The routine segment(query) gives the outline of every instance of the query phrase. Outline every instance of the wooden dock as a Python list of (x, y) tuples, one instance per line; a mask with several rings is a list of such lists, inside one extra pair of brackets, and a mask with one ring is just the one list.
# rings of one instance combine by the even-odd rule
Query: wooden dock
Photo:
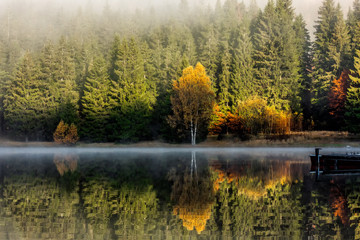
[(360, 154), (353, 153), (339, 154), (320, 154), (320, 148), (315, 148), (315, 155), (310, 155), (311, 163), (311, 172), (316, 173), (318, 179), (320, 174), (343, 174), (360, 173)]

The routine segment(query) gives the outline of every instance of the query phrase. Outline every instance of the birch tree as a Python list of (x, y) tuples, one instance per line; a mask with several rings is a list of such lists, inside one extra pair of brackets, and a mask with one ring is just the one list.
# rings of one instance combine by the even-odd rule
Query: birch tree
[(171, 100), (173, 115), (169, 117), (169, 123), (174, 127), (183, 126), (186, 130), (190, 130), (191, 140), (192, 145), (196, 145), (196, 137), (200, 126), (205, 126), (209, 121), (211, 115), (215, 97), (211, 84), (210, 78), (206, 74), (205, 69), (202, 64), (198, 63), (194, 68), (191, 66), (183, 70), (182, 76), (177, 80), (173, 82), (173, 95), (171, 96)]

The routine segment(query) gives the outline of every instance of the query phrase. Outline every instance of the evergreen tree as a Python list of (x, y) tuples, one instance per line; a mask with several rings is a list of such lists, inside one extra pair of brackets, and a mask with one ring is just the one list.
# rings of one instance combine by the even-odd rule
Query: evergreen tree
[(244, 100), (254, 94), (255, 90), (253, 80), (253, 66), (254, 62), (251, 55), (253, 47), (251, 41), (249, 27), (247, 23), (242, 23), (233, 31), (232, 42), (232, 55), (231, 64), (230, 87), (230, 106), (235, 108), (238, 102)]
[(23, 136), (27, 142), (30, 137), (38, 139), (42, 136), (39, 136), (42, 125), (47, 118), (47, 108), (46, 103), (44, 100), (44, 95), (42, 83), (39, 80), (39, 71), (30, 53), (27, 53), (19, 66), (14, 79), (10, 84), (4, 97), (4, 115), (6, 123), (10, 131), (18, 136)]
[(199, 35), (197, 39), (198, 60), (201, 62), (207, 70), (208, 75), (212, 81), (215, 81), (216, 72), (218, 71), (218, 50), (219, 52), (218, 45), (218, 33), (213, 23), (209, 23), (209, 24), (205, 26), (201, 26), (198, 33)]
[(230, 93), (229, 88), (230, 90), (231, 62), (231, 55), (229, 51), (229, 47), (227, 42), (224, 42), (220, 48), (221, 56), (220, 54), (220, 59), (219, 72), (216, 77), (217, 101), (221, 107), (222, 106), (225, 110), (229, 108), (230, 97)]
[(326, 127), (326, 120), (329, 116), (328, 103), (328, 95), (331, 85), (331, 81), (339, 76), (343, 68), (348, 68), (349, 42), (349, 38), (348, 33), (340, 6), (336, 7), (335, 8), (333, 0), (324, 0), (322, 5), (319, 10), (319, 14), (317, 23), (315, 27), (315, 39), (313, 52), (314, 58), (314, 70), (312, 76), (313, 78), (314, 94), (312, 101), (314, 107), (313, 111), (316, 115), (314, 116), (318, 126), (320, 129)]
[(78, 87), (76, 83), (76, 78), (75, 65), (71, 47), (70, 43), (63, 37), (59, 42), (56, 51), (54, 79), (55, 79), (53, 87), (51, 90), (51, 92), (54, 97), (56, 103), (57, 109), (57, 119), (58, 121), (62, 120), (66, 123), (70, 124), (78, 121), (78, 111), (79, 91)]
[(354, 59), (354, 66), (355, 70), (350, 73), (353, 73), (349, 76), (350, 78), (350, 87), (348, 88), (347, 97), (346, 111), (345, 115), (347, 126), (349, 131), (355, 133), (359, 133), (360, 131), (360, 100), (359, 102), (360, 96), (360, 50), (357, 50), (356, 53), (357, 54)]
[(112, 109), (111, 114), (111, 140), (136, 140), (147, 137), (149, 132), (148, 125), (150, 120), (150, 116), (155, 100), (155, 93), (150, 88), (144, 76), (144, 65), (142, 55), (138, 46), (134, 39), (128, 41), (124, 40), (119, 47), (119, 39), (116, 37), (112, 52), (112, 68), (111, 70), (112, 76), (110, 88), (110, 97), (109, 102)]
[(81, 133), (85, 138), (96, 141), (102, 141), (106, 140), (106, 127), (108, 122), (109, 114), (109, 90), (110, 82), (108, 74), (108, 69), (106, 63), (104, 59), (99, 56), (94, 62), (90, 69), (89, 74), (85, 82), (84, 88), (84, 92), (81, 100), (82, 106), (82, 112), (83, 122), (81, 126)]
[(299, 92), (299, 96), (301, 99), (301, 110), (298, 110), (298, 117), (301, 112), (303, 115), (303, 127), (308, 130), (311, 126), (311, 118), (312, 114), (311, 109), (311, 98), (312, 86), (311, 69), (312, 65), (311, 50), (310, 36), (308, 31), (306, 28), (306, 23), (301, 15), (295, 18), (294, 29), (297, 34), (296, 42), (297, 50), (299, 54), (300, 70), (299, 72), (300, 76), (300, 82), (301, 86)]
[(56, 75), (57, 67), (55, 47), (51, 42), (48, 42), (43, 48), (40, 55), (39, 61), (39, 65), (40, 69), (39, 76), (40, 81), (45, 85), (43, 90), (46, 96), (45, 100), (47, 106), (47, 110), (49, 114), (49, 120), (45, 123), (44, 127), (46, 136), (48, 139), (52, 139), (52, 135), (59, 121), (57, 114), (57, 106), (55, 94), (56, 94), (56, 84), (57, 80), (55, 76)]
[(253, 54), (257, 91), (259, 95), (267, 99), (269, 103), (280, 109), (286, 109), (295, 108), (299, 104), (297, 98), (294, 98), (297, 94), (299, 87), (299, 57), (296, 48), (296, 44), (295, 33), (293, 27), (294, 16), (291, 4), (291, 0), (278, 0), (276, 4), (272, 1), (269, 1), (263, 12), (258, 16), (256, 27), (253, 38), (254, 40), (254, 50)]
[(353, 8), (349, 10), (347, 21), (347, 25), (349, 30), (350, 40), (351, 44), (352, 56), (356, 56), (356, 49), (359, 49), (360, 45), (360, 27), (359, 29), (360, 23), (360, 0), (354, 0), (353, 4)]

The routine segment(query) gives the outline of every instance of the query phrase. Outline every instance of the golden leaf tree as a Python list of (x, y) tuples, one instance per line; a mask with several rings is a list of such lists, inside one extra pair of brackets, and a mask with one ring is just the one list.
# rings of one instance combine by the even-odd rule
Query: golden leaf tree
[(62, 120), (61, 120), (56, 129), (53, 135), (54, 141), (57, 143), (61, 143), (71, 145), (71, 144), (75, 144), (79, 139), (79, 138), (75, 124), (72, 123), (70, 126)]
[(186, 130), (190, 130), (192, 146), (196, 144), (196, 137), (199, 130), (199, 126), (204, 125), (209, 122), (214, 104), (215, 94), (212, 88), (210, 79), (206, 74), (205, 69), (202, 64), (198, 63), (194, 68), (191, 66), (183, 70), (183, 73), (181, 77), (173, 82), (173, 95), (171, 96), (171, 100), (173, 115), (168, 118), (171, 126), (174, 127), (183, 126)]

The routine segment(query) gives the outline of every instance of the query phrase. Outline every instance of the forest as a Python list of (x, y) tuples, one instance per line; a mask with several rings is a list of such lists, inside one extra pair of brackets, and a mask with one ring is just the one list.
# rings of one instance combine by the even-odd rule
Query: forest
[(360, 0), (354, 0), (353, 6), (346, 15), (340, 5), (333, 0), (323, 0), (315, 24), (315, 32), (309, 33), (303, 17), (295, 13), (291, 0), (269, 0), (264, 9), (260, 9), (253, 0), (249, 6), (235, 0), (218, 1), (215, 6), (193, 6), (190, 1), (182, 0), (180, 4), (167, 7), (166, 11), (158, 11), (153, 8), (128, 12), (114, 9), (107, 3), (101, 11), (95, 10), (90, 0), (87, 5), (70, 12), (50, 5), (40, 8), (23, 1), (21, 5), (9, 2), (6, 9), (0, 10), (0, 21), (3, 26), (0, 30), (0, 124), (1, 136), (24, 141), (54, 140), (73, 142), (79, 140), (97, 142), (131, 142), (145, 140), (185, 141), (194, 143), (210, 134), (218, 135), (233, 134), (241, 137), (262, 134), (286, 134), (292, 131), (324, 130), (360, 132)]

